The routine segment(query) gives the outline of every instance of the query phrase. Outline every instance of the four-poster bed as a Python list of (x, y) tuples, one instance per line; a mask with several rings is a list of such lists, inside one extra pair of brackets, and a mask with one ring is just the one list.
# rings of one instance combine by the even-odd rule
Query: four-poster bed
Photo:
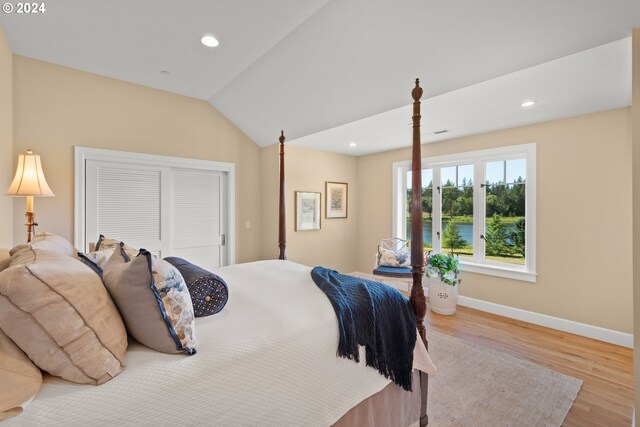
[[(412, 129), (412, 192), (411, 215), (411, 252), (412, 284), (410, 292), (410, 303), (414, 312), (419, 336), (428, 350), (428, 344), (424, 322), (426, 311), (426, 300), (422, 283), (425, 270), (422, 228), (422, 175), (421, 144), (420, 127), (421, 123), (420, 100), (424, 91), (419, 84), (419, 79), (416, 79), (414, 88), (411, 93), (413, 101)], [(279, 189), (279, 260), (285, 260), (286, 239), (285, 208), (285, 162), (284, 131), (281, 131), (279, 149), (280, 174)], [(428, 373), (419, 372), (420, 392), (420, 427), (428, 424), (427, 406), (428, 388)]]
[[(224, 309), (215, 315), (195, 319), (197, 355), (187, 356), (158, 352), (133, 340), (128, 341), (123, 370), (114, 378), (99, 386), (75, 383), (44, 373), (41, 387), (22, 401), (28, 406), (21, 415), (3, 422), (8, 426), (69, 425), (210, 425), (230, 426), (247, 425), (274, 426), (291, 425), (347, 427), (356, 426), (379, 427), (393, 425), (411, 426), (426, 425), (426, 372), (433, 373), (435, 369), (427, 353), (424, 326), (425, 304), (421, 281), (424, 270), (420, 229), (420, 101), (421, 92), (417, 80), (414, 92), (414, 182), (412, 260), (414, 281), (410, 301), (384, 286), (378, 288), (393, 292), (402, 305), (404, 325), (411, 334), (393, 335), (401, 345), (388, 347), (396, 360), (403, 361), (412, 387), (401, 388), (396, 378), (371, 367), (368, 355), (365, 364), (337, 357), (336, 338), (343, 335), (331, 302), (312, 278), (313, 269), (286, 260), (284, 185), (284, 132), (280, 136), (280, 208), (279, 259), (224, 266), (213, 270), (228, 286), (228, 301)], [(40, 268), (37, 283), (46, 279), (76, 290), (79, 297), (93, 298), (77, 279), (79, 275), (95, 276), (96, 272), (76, 257), (76, 251), (70, 243), (55, 245), (36, 242), (23, 250), (36, 254), (59, 253), (74, 269)], [(19, 289), (26, 295), (36, 295), (26, 282), (12, 288), (12, 272), (26, 268), (13, 256), (0, 271), (0, 306), (23, 310), (16, 302), (8, 305), (10, 294), (4, 290)], [(8, 337), (18, 336), (12, 321), (0, 324)], [(414, 352), (411, 365), (409, 356), (394, 356), (397, 348)], [(70, 327), (50, 316), (54, 330)], [(400, 317), (400, 311), (387, 310), (395, 319)], [(368, 323), (369, 316), (352, 316)], [(65, 346), (45, 341), (59, 350)], [(401, 323), (382, 321), (383, 326)], [(110, 319), (120, 317), (115, 309)], [(75, 269), (79, 271), (75, 276), (68, 272)], [(39, 341), (35, 335), (28, 341)], [(31, 360), (24, 354), (25, 364)], [(127, 341), (124, 329), (123, 343)]]

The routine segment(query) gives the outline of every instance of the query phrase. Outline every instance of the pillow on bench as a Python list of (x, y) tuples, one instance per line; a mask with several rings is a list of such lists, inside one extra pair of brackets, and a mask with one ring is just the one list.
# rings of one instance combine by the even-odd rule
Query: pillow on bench
[(410, 267), (411, 259), (410, 252), (406, 250), (402, 250), (396, 251), (382, 248), (383, 247), (378, 246), (378, 266), (395, 267)]

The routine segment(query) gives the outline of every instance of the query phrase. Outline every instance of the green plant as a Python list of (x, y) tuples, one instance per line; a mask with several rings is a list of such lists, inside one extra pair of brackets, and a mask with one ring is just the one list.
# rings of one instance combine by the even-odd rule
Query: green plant
[(443, 243), (444, 247), (449, 248), (453, 255), (455, 249), (459, 249), (465, 246), (466, 242), (458, 230), (458, 229), (454, 220), (450, 220), (447, 224), (443, 233)]
[(494, 213), (494, 215), (488, 220), (487, 225), (485, 238), (486, 244), (486, 255), (493, 256), (504, 256), (512, 253), (512, 249), (508, 242), (509, 234), (506, 225), (503, 223), (501, 215)]
[(442, 282), (451, 286), (455, 286), (462, 281), (458, 278), (459, 270), (459, 263), (458, 258), (452, 255), (442, 254), (430, 254), (428, 257), (427, 273), (428, 277), (438, 277)]

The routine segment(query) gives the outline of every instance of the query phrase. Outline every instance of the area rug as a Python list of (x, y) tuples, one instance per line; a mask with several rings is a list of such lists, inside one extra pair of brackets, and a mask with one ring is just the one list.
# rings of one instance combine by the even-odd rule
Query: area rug
[(429, 377), (429, 397), (428, 410), (430, 427), (459, 426), (532, 426), (560, 426), (573, 403), (582, 385), (582, 381), (523, 360), (434, 331), (428, 331), (429, 353), (439, 372)]

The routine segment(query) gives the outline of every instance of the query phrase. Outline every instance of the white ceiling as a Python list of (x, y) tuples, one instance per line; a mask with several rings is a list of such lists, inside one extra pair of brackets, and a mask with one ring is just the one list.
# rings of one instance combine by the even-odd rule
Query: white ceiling
[[(421, 130), (422, 142), (433, 142), (578, 115), (631, 105), (632, 61), (631, 38), (627, 38), (467, 87), (426, 99), (421, 104), (422, 123)], [(409, 146), (412, 142), (412, 129), (411, 125), (412, 105), (409, 105), (290, 141), (289, 144), (352, 155), (364, 155)], [(520, 106), (526, 100), (536, 100), (536, 105), (526, 108)], [(406, 90), (406, 97), (412, 102), (409, 84)], [(438, 136), (432, 132), (448, 130)], [(357, 147), (350, 147), (349, 142), (356, 142)]]
[[(624, 41), (558, 61), (554, 60), (628, 37), (633, 27), (640, 27), (640, 0), (447, 0), (181, 0), (58, 0), (46, 3), (47, 11), (40, 15), (0, 14), (0, 21), (14, 53), (207, 100), (262, 147), (276, 142), (281, 128), (295, 143), (357, 154), (390, 149), (408, 144), (402, 134), (408, 121), (401, 108), (411, 102), (410, 92), (415, 77), (420, 77), (425, 90), (424, 121), (427, 130), (451, 129), (451, 137), (628, 105), (630, 86), (607, 74), (611, 72), (630, 84), (629, 50)], [(316, 133), (385, 112), (386, 125), (361, 125), (356, 135), (341, 134), (348, 126), (327, 133), (323, 141)], [(220, 46), (210, 50), (199, 43), (200, 35), (212, 32), (220, 41)], [(525, 96), (542, 101), (524, 113), (516, 104)], [(345, 151), (341, 138), (358, 140), (357, 151)]]
[[(14, 53), (98, 74), (202, 99), (207, 100), (275, 45), (329, 0), (322, 0), (94, 0), (56, 0), (45, 3), (46, 11), (42, 14), (25, 15), (0, 13), (0, 24), (6, 33)], [(221, 44), (215, 48), (207, 48), (200, 43), (200, 37), (206, 33), (214, 35)], [(168, 75), (161, 74), (162, 70), (170, 71)]]

